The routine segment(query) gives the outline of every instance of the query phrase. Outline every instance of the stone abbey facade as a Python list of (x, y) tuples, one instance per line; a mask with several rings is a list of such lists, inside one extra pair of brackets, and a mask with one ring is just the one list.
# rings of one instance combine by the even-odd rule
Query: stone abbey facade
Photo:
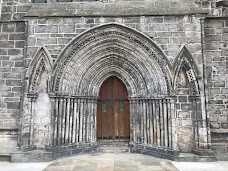
[[(103, 143), (118, 143), (123, 138), (129, 145), (130, 151), (180, 161), (184, 160), (203, 161), (228, 160), (228, 154), (228, 17), (228, 1), (212, 0), (105, 0), (99, 2), (75, 0), (71, 1), (39, 0), (0, 0), (0, 121), (0, 157), (10, 157), (12, 162), (40, 161), (49, 161), (64, 156), (85, 152), (95, 151)], [(115, 90), (117, 83), (119, 88)]]

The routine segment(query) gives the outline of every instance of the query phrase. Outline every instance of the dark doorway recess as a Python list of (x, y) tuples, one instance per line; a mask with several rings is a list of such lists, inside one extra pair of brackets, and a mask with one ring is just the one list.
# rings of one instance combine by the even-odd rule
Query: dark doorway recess
[(100, 89), (99, 96), (97, 115), (97, 138), (99, 142), (111, 142), (109, 143), (118, 142), (129, 142), (130, 136), (130, 114), (128, 96), (127, 90), (125, 86), (121, 80), (119, 78), (112, 76), (107, 79), (102, 85)]

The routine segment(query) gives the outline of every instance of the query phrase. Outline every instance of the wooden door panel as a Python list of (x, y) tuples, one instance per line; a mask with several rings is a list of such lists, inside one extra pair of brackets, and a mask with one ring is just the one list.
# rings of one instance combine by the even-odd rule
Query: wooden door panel
[(130, 115), (128, 98), (128, 94), (125, 86), (122, 81), (117, 78), (118, 77), (111, 77), (105, 81), (102, 85), (100, 89), (98, 105), (97, 110), (98, 114), (97, 115), (97, 133), (98, 139), (102, 139), (107, 140), (105, 139), (119, 140), (124, 138), (128, 140), (129, 140), (130, 134)]

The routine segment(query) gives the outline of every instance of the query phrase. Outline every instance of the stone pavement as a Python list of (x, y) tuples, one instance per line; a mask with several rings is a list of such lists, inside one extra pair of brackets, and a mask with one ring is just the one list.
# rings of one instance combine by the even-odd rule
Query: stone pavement
[(88, 154), (80, 155), (72, 157), (60, 159), (52, 162), (44, 171), (180, 171), (168, 160), (160, 159), (153, 157), (139, 154), (127, 153), (95, 153), (93, 154)]
[(228, 171), (228, 161), (208, 162), (175, 162), (167, 160), (155, 158), (153, 157), (139, 154), (125, 153), (97, 153), (93, 154), (85, 154), (71, 157), (67, 158), (63, 158), (52, 162), (40, 163), (18, 163), (0, 162), (0, 171), (69, 171), (114, 171), (179, 171)]

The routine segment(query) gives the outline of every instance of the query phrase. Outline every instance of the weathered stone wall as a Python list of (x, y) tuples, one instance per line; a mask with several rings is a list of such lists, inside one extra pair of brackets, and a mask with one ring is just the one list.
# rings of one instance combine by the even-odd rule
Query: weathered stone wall
[[(196, 5), (205, 9), (210, 14), (206, 17), (205, 24), (205, 29), (202, 29), (200, 23), (200, 17), (193, 15), (186, 15), (184, 12), (192, 10), (186, 8), (179, 11), (175, 10), (183, 2), (191, 2), (186, 0), (177, 0), (167, 4), (162, 8), (166, 1), (156, 4), (152, 4), (151, 9), (147, 11), (141, 10), (135, 6), (136, 11), (128, 10), (126, 12), (133, 16), (115, 16), (115, 10), (112, 11), (114, 16), (101, 17), (97, 12), (95, 16), (89, 14), (87, 10), (93, 11), (90, 6), (84, 10), (80, 16), (71, 10), (74, 6), (64, 11), (71, 17), (50, 17), (55, 14), (50, 12), (50, 9), (46, 9), (47, 13), (42, 13), (45, 9), (40, 5), (35, 6), (25, 19), (23, 17), (33, 4), (25, 0), (1, 0), (0, 4), (2, 4), (0, 21), (0, 125), (0, 134), (1, 154), (8, 154), (15, 150), (17, 137), (17, 131), (20, 121), (20, 115), (23, 77), (25, 76), (23, 55), (26, 54), (26, 66), (27, 70), (32, 59), (39, 48), (45, 46), (54, 62), (60, 53), (68, 43), (81, 33), (91, 28), (107, 23), (119, 23), (142, 32), (157, 43), (169, 58), (172, 63), (177, 55), (181, 45), (185, 43), (193, 56), (200, 70), (203, 75), (201, 36), (203, 30), (205, 34), (205, 44), (204, 51), (206, 66), (206, 70), (205, 74), (206, 80), (206, 92), (208, 95), (207, 113), (210, 119), (212, 146), (216, 152), (218, 159), (228, 159), (227, 155), (221, 155), (227, 153), (228, 120), (227, 117), (227, 94), (228, 90), (227, 83), (227, 47), (228, 21), (226, 21), (227, 11), (227, 7), (216, 6), (217, 0), (196, 0)], [(190, 140), (183, 143), (184, 134), (191, 132), (192, 120), (192, 115), (189, 107), (189, 96), (184, 96), (180, 93), (177, 100), (178, 114), (178, 126), (180, 126), (179, 137), (180, 146), (184, 144), (183, 151), (189, 151), (189, 149), (185, 149), (187, 143), (191, 143), (193, 136), (186, 137)], [(34, 18), (28, 16), (32, 16), (36, 8), (44, 10), (39, 15), (49, 15), (49, 18)], [(65, 5), (56, 5), (60, 13), (64, 13), (62, 9)], [(25, 21), (28, 21), (28, 32), (25, 32)], [(114, 6), (118, 12), (124, 12), (120, 10), (122, 7)], [(25, 44), (26, 37), (25, 34), (28, 34), (28, 41), (26, 46)], [(94, 6), (98, 11), (103, 5)], [(121, 2), (125, 5), (129, 5), (126, 1), (114, 1)], [(155, 16), (161, 13), (165, 13), (165, 16)], [(135, 15), (136, 12), (144, 16)], [(144, 9), (145, 6), (137, 4)], [(55, 9), (54, 5), (48, 7)], [(209, 18), (212, 16), (221, 18)], [(106, 14), (107, 11), (103, 10), (102, 12)], [(183, 15), (177, 16), (178, 12)], [(149, 17), (148, 13), (154, 15)], [(172, 12), (172, 16), (167, 14)], [(194, 8), (193, 12), (198, 10)], [(88, 17), (82, 17), (83, 14)], [(201, 90), (203, 94), (203, 85)], [(109, 2), (115, 2), (110, 0)]]
[(177, 113), (177, 127), (178, 143), (179, 147), (181, 150), (181, 152), (187, 152), (191, 153), (194, 149), (196, 144), (195, 143), (194, 130), (193, 121), (194, 115), (192, 107), (193, 107), (190, 98), (190, 86), (185, 74), (182, 69), (182, 71), (178, 74), (177, 88), (176, 89), (177, 101), (176, 105)]
[(3, 20), (10, 21), (8, 20), (15, 21), (22, 20), (23, 15), (25, 15), (27, 11), (31, 8), (32, 4), (31, 1), (23, 0), (2, 0), (2, 5), (0, 19)]
[[(228, 21), (224, 18), (217, 18), (213, 19), (206, 19), (205, 24), (205, 45), (206, 67), (206, 73), (205, 75), (207, 80), (208, 100), (208, 113), (210, 117), (211, 134), (212, 142), (212, 146), (221, 160), (227, 159), (227, 155), (228, 143), (227, 139), (228, 133), (228, 118), (227, 101), (228, 87), (227, 83), (228, 79), (227, 74), (227, 68), (228, 64), (227, 62), (228, 56), (227, 45), (228, 35), (227, 30), (228, 32)], [(224, 152), (224, 156), (220, 154)]]
[(199, 18), (192, 16), (177, 16), (179, 17), (171, 16), (147, 17), (86, 17), (64, 18), (57, 18), (29, 19), (28, 38), (28, 58), (31, 59), (35, 53), (38, 48), (44, 45), (48, 50), (54, 60), (61, 51), (71, 40), (84, 31), (96, 26), (107, 23), (117, 23), (122, 24), (131, 28), (136, 29), (149, 37), (157, 43), (161, 47), (168, 57), (170, 57), (172, 62), (176, 56), (179, 49), (182, 44), (186, 44), (190, 51), (191, 51), (197, 62), (200, 66), (202, 63), (201, 58), (201, 31)]
[(205, 44), (204, 51), (206, 67), (205, 73), (206, 81), (206, 93), (208, 94), (207, 105), (207, 113), (210, 119), (211, 134), (212, 148), (215, 152), (216, 155), (219, 160), (228, 160), (227, 150), (228, 152), (228, 141), (227, 143), (228, 132), (227, 97), (228, 90), (227, 83), (227, 55), (227, 40), (228, 42), (227, 33), (228, 26), (227, 22), (227, 18), (228, 6), (227, 1), (215, 0), (203, 0), (201, 1), (196, 1), (196, 5), (197, 4), (207, 10), (208, 14), (205, 20), (204, 27), (204, 34)]
[[(0, 56), (0, 91), (0, 131), (1, 137), (0, 135), (1, 152), (8, 154), (12, 152), (12, 148), (15, 148), (16, 143), (17, 139), (14, 134), (15, 129), (17, 129), (19, 125), (20, 112), (21, 106), (22, 84), (24, 60), (23, 57), (23, 51), (25, 43), (25, 26), (24, 22), (0, 22)], [(11, 132), (12, 130), (12, 136)]]
[[(173, 62), (182, 44), (185, 44), (190, 50), (198, 64), (198, 67), (202, 68), (201, 39), (201, 34), (200, 19), (193, 16), (177, 16), (179, 17), (171, 16), (147, 17), (86, 17), (64, 18), (44, 18), (40, 19), (28, 18), (28, 41), (27, 66), (28, 67), (30, 62), (39, 48), (45, 46), (53, 60), (55, 60), (66, 45), (82, 32), (99, 25), (109, 23), (116, 23), (124, 25), (142, 32), (153, 40), (159, 45), (169, 58), (171, 62)], [(178, 99), (179, 105), (182, 109), (181, 109), (178, 116), (178, 128), (179, 134), (178, 138), (179, 148), (184, 152), (190, 152), (195, 147), (194, 140), (192, 115), (189, 111), (191, 107), (187, 96), (183, 97), (180, 92)], [(188, 112), (188, 116), (183, 116), (184, 112)], [(182, 102), (185, 97), (186, 101)], [(186, 142), (182, 142), (185, 138)], [(190, 94), (190, 91), (186, 92)]]

